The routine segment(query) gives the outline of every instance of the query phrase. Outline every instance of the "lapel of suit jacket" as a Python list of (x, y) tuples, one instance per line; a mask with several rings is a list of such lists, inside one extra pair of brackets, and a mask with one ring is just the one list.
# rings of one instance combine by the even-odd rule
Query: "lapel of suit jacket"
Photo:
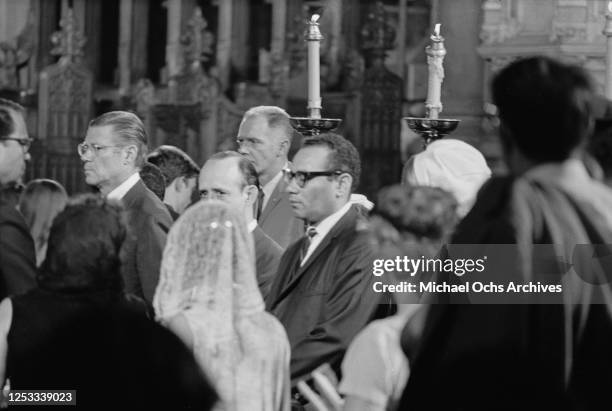
[[(323, 251), (327, 249), (346, 228), (355, 225), (356, 215), (357, 213), (353, 206), (347, 212), (330, 231), (314, 251), (303, 266), (299, 267), (290, 280), (283, 288), (275, 304), (275, 305), (287, 296), (292, 291), (308, 269)], [(294, 259), (300, 255), (297, 252), (292, 260), (293, 263), (297, 263)], [(304, 239), (300, 240), (300, 248)]]
[(268, 217), (272, 211), (278, 204), (282, 199), (286, 186), (286, 182), (285, 184), (284, 178), (281, 178), (272, 193), (270, 198), (263, 209), (259, 220), (259, 224), (263, 224)]
[(145, 188), (144, 183), (140, 179), (124, 196), (121, 201), (126, 209), (128, 210), (132, 208), (137, 200), (142, 194)]

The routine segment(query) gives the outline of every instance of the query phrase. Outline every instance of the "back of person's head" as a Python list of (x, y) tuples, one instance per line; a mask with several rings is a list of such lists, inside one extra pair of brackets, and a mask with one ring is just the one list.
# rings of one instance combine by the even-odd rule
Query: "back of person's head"
[(147, 161), (157, 166), (161, 171), (164, 177), (166, 186), (170, 185), (175, 179), (180, 177), (191, 178), (196, 178), (200, 170), (196, 163), (189, 156), (189, 155), (177, 147), (168, 145), (162, 145), (153, 150), (147, 157)]
[(208, 161), (215, 160), (221, 160), (225, 159), (232, 158), (236, 159), (239, 170), (244, 180), (243, 181), (244, 185), (253, 185), (259, 188), (260, 187), (259, 178), (256, 171), (254, 164), (246, 157), (235, 151), (228, 150), (226, 151), (218, 152), (211, 156)]
[(116, 308), (108, 308), (104, 310), (88, 310), (69, 320), (62, 326), (54, 330), (47, 340), (36, 342), (38, 349), (33, 350), (31, 359), (19, 373), (27, 376), (28, 389), (76, 389), (76, 402), (78, 409), (88, 409), (105, 410), (117, 408), (118, 403), (124, 409), (145, 409), (180, 410), (185, 409), (210, 410), (219, 398), (190, 351), (172, 332), (143, 315)]
[(70, 201), (63, 211), (57, 215), (52, 225), (48, 242), (47, 257), (38, 276), (38, 283), (41, 288), (61, 292), (98, 291), (120, 293), (123, 289), (123, 283), (120, 273), (122, 247), (127, 234), (127, 225), (121, 204), (92, 195), (84, 195)]
[(514, 62), (502, 70), (494, 79), (492, 85), (493, 100), (497, 106), (501, 123), (501, 136), (504, 147), (515, 146), (523, 156), (536, 163), (549, 162), (561, 162), (570, 157), (575, 150), (581, 146), (592, 131), (593, 123), (590, 104), (592, 96), (592, 86), (588, 75), (579, 67), (564, 64), (547, 57), (531, 57)]
[[(255, 257), (252, 235), (248, 232), (244, 218), (228, 205), (220, 201), (211, 200), (199, 202), (187, 209), (175, 223), (169, 232), (161, 263), (160, 278), (153, 302), (157, 318), (164, 319), (190, 307), (194, 310), (205, 310), (233, 318), (232, 312), (258, 310), (264, 305), (257, 284), (255, 274)], [(213, 323), (220, 320), (212, 316), (201, 320)], [(232, 324), (215, 324), (219, 327), (218, 332)]]
[(53, 220), (64, 208), (68, 200), (66, 192), (62, 185), (53, 180), (45, 179), (37, 179), (29, 182), (21, 194), (18, 207), (30, 231), (35, 244), (38, 265), (46, 251), (46, 245)]
[(102, 114), (89, 122), (89, 127), (96, 127), (111, 126), (116, 136), (124, 143), (130, 145), (134, 144), (137, 148), (137, 153), (135, 163), (135, 167), (141, 167), (146, 160), (148, 150), (147, 143), (147, 137), (144, 125), (142, 121), (136, 114), (125, 111), (113, 111)]
[(347, 172), (352, 178), (351, 192), (355, 192), (359, 185), (361, 170), (361, 165), (359, 153), (352, 143), (340, 135), (333, 133), (324, 133), (319, 135), (304, 139), (303, 143), (303, 147), (316, 146), (322, 146), (327, 147), (330, 151), (328, 158), (329, 165), (328, 170)]
[(144, 183), (147, 187), (150, 190), (162, 201), (164, 200), (165, 190), (165, 180), (163, 175), (161, 171), (158, 167), (153, 164), (149, 162), (145, 162), (141, 168), (139, 174)]
[(413, 156), (408, 160), (404, 169), (402, 182), (409, 185), (438, 187), (453, 194), (459, 203), (457, 210), (459, 216), (463, 217), (470, 210), (483, 183), (490, 178), (491, 172), (483, 155), (474, 147), (460, 140), (452, 139), (441, 139), (431, 142), (424, 151)]
[(14, 113), (23, 114), (24, 110), (22, 106), (10, 100), (0, 98), (0, 138), (10, 136), (14, 131), (15, 126), (14, 121), (12, 114)]
[(374, 215), (383, 219), (392, 226), (399, 236), (397, 239), (415, 244), (420, 242), (426, 245), (435, 244), (437, 248), (448, 241), (458, 221), (456, 210), (458, 206), (457, 201), (451, 193), (438, 187), (393, 185), (384, 188), (379, 191)]

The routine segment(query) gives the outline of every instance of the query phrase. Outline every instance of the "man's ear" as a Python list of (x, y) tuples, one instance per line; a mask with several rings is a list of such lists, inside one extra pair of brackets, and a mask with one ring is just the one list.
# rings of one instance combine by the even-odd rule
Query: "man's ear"
[(243, 190), (243, 192), (246, 196), (246, 202), (248, 206), (251, 206), (257, 202), (258, 197), (259, 193), (259, 189), (254, 185), (247, 185)]
[(337, 191), (338, 197), (346, 197), (350, 196), (352, 184), (353, 177), (348, 173), (344, 173), (337, 177)]
[(124, 158), (125, 159), (127, 165), (127, 162), (135, 163), (138, 155), (138, 147), (135, 145), (129, 145), (124, 148), (126, 148)]
[(287, 156), (289, 152), (290, 146), (289, 140), (285, 139), (284, 139), (280, 141), (279, 148), (281, 152), (284, 156)]

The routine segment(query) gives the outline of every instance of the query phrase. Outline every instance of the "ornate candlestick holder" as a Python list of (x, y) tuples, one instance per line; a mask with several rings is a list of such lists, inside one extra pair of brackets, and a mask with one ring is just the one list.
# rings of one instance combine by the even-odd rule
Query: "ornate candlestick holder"
[(425, 51), (427, 55), (428, 69), (429, 76), (428, 81), (428, 93), (426, 103), (427, 118), (406, 117), (402, 119), (406, 121), (409, 128), (423, 137), (425, 147), (432, 141), (441, 138), (455, 130), (461, 120), (439, 118), (439, 114), (442, 110), (441, 95), (441, 87), (444, 76), (443, 60), (446, 54), (446, 50), (444, 44), (444, 39), (440, 34), (440, 24), (436, 24), (435, 30), (431, 37), (432, 44), (426, 47)]
[(293, 127), (304, 136), (311, 136), (330, 131), (338, 127), (342, 119), (326, 118), (321, 118), (320, 73), (320, 43), (323, 37), (320, 31), (318, 22), (319, 14), (314, 14), (308, 24), (308, 30), (306, 36), (306, 40), (308, 43), (308, 117), (290, 117), (290, 122)]

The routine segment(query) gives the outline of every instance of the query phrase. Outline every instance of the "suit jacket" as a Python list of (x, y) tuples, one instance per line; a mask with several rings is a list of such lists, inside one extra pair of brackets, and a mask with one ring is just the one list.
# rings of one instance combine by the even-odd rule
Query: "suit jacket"
[(285, 191), (287, 185), (284, 179), (281, 179), (273, 191), (260, 216), (258, 223), (262, 230), (284, 249), (297, 240), (304, 234), (304, 225), (303, 221), (297, 218), (294, 213), (289, 202), (288, 195)]
[(172, 219), (166, 207), (158, 197), (146, 187), (142, 181), (138, 181), (126, 194), (122, 201), (128, 214), (128, 222), (130, 230), (130, 235), (125, 244), (125, 260), (123, 266), (123, 274), (126, 292), (131, 293), (145, 300), (151, 305), (159, 277), (160, 264), (168, 230), (172, 224)]
[(254, 239), (256, 262), (256, 272), (258, 285), (264, 301), (268, 294), (279, 265), (281, 257), (284, 250), (257, 225), (252, 234)]
[(372, 262), (374, 258), (367, 233), (358, 222), (359, 214), (354, 205), (334, 226), (302, 267), (297, 267), (300, 251), (304, 238), (291, 245), (283, 255), (266, 306), (281, 322), (287, 330), (292, 352), (290, 367), (292, 379), (302, 378), (320, 365), (328, 362), (339, 375), (341, 362), (348, 346), (356, 334), (372, 319), (380, 297), (373, 292)]
[(35, 254), (34, 243), (28, 228), (22, 216), (15, 208), (11, 202), (0, 200), (0, 299), (10, 295), (21, 294), (35, 287), (36, 283), (36, 258)]

